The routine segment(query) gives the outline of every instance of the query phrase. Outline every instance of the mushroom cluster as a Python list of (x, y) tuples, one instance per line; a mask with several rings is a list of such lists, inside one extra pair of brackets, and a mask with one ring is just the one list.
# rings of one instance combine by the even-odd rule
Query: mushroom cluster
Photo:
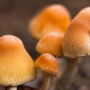
[(21, 40), (17, 37), (13, 35), (5, 35), (0, 37), (0, 85), (7, 86), (6, 89), (9, 90), (17, 90), (17, 86), (31, 81), (35, 79), (36, 75), (36, 69), (37, 67), (41, 69), (42, 71), (42, 83), (40, 89), (36, 89), (39, 90), (48, 90), (50, 85), (50, 77), (51, 79), (53, 75), (57, 75), (60, 69), (60, 65), (56, 57), (61, 57), (63, 56), (62, 47), (62, 39), (70, 23), (71, 17), (69, 12), (65, 6), (60, 4), (54, 4), (56, 5), (51, 5), (45, 8), (37, 15), (30, 21), (29, 30), (30, 33), (33, 38), (39, 40), (39, 41), (36, 46), (36, 50), (41, 54), (34, 63), (34, 61), (28, 53), (25, 48)]
[[(74, 81), (76, 73), (77, 73), (79, 66), (81, 62), (82, 57), (90, 55), (90, 35), (90, 19), (89, 21), (90, 13), (90, 7), (85, 8), (78, 13), (74, 19), (70, 22), (71, 17), (70, 16), (69, 12), (66, 9), (66, 8), (61, 5), (52, 5), (42, 10), (41, 13), (40, 13), (31, 20), (29, 27), (29, 31), (31, 35), (34, 39), (39, 40), (36, 46), (36, 51), (43, 55), (40, 56), (42, 56), (46, 53), (48, 53), (56, 57), (62, 58), (60, 57), (65, 56), (67, 59), (68, 57), (68, 64), (67, 64), (65, 69), (57, 83), (55, 87), (55, 90), (70, 90), (70, 88), (72, 85)], [(48, 76), (44, 71), (43, 73), (44, 75), (42, 76), (47, 77), (47, 80), (45, 77), (44, 79), (41, 86), (41, 89), (46, 90), (48, 90), (49, 86), (49, 82), (47, 75)], [(41, 65), (39, 63), (39, 66), (36, 63), (36, 67), (39, 67), (42, 69), (43, 64), (44, 60), (43, 58)], [(60, 11), (62, 12), (59, 12)], [(41, 62), (41, 59), (40, 60)]]
[[(45, 53), (48, 53), (54, 56), (55, 57), (59, 57), (59, 58), (63, 57), (62, 44), (62, 40), (67, 29), (70, 23), (71, 19), (70, 13), (69, 12), (65, 6), (60, 4), (53, 4), (55, 5), (51, 5), (45, 8), (31, 20), (29, 26), (29, 30), (30, 34), (32, 37), (33, 38), (37, 40), (39, 40), (37, 44), (36, 45), (36, 51), (41, 54), (41, 56), (45, 54), (46, 55)], [(45, 78), (47, 75), (46, 73), (46, 76), (44, 71), (42, 74), (42, 78), (44, 78), (42, 82), (41, 89), (44, 90), (48, 90), (49, 88), (48, 84), (49, 82), (47, 77), (47, 79)], [(36, 62), (35, 65), (37, 67), (40, 67), (42, 70), (41, 66), (42, 67), (44, 65), (38, 66), (37, 66)], [(44, 59), (42, 59), (42, 63), (41, 64), (45, 63), (44, 62)], [(53, 83), (54, 85), (52, 86), (55, 86), (55, 83), (57, 82)], [(52, 76), (52, 80), (53, 82), (53, 78)], [(55, 76), (54, 79), (56, 78)], [(49, 55), (48, 56), (49, 58)], [(53, 60), (52, 61), (53, 63)]]
[(53, 82), (53, 76), (57, 76), (57, 75), (60, 71), (60, 64), (58, 60), (57, 61), (57, 57), (60, 58), (66, 56), (64, 57), (68, 58), (68, 63), (65, 68), (59, 80), (56, 82), (54, 84), (55, 89), (53, 90), (70, 90), (70, 86), (71, 88), (73, 81), (74, 83), (75, 76), (78, 70), (78, 68), (81, 62), (82, 57), (90, 55), (90, 19), (90, 7), (85, 8), (78, 13), (75, 18), (71, 21), (71, 17), (69, 12), (65, 6), (60, 4), (54, 4), (56, 5), (51, 5), (41, 10), (41, 12), (36, 15), (30, 22), (29, 27), (29, 32), (32, 37), (38, 41), (35, 48), (37, 52), (41, 54), (35, 61), (31, 57), (26, 50), (21, 40), (17, 37), (13, 35), (4, 35), (0, 37), (0, 85), (7, 86), (7, 90), (17, 90), (17, 86), (31, 81), (35, 79), (36, 75), (36, 68), (40, 68), (40, 69), (42, 72), (42, 82), (40, 88), (32, 88), (35, 90), (49, 90), (50, 88), (51, 79)]

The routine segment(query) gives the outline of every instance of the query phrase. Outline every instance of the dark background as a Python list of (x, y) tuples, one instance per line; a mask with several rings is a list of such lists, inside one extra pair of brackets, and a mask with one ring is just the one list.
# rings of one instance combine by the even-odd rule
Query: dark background
[(35, 49), (35, 45), (37, 41), (31, 39), (31, 38), (28, 32), (28, 25), (31, 18), (32, 17), (41, 9), (51, 4), (58, 4), (56, 3), (60, 4), (58, 3), (65, 5), (67, 7), (71, 14), (72, 18), (78, 13), (81, 9), (90, 5), (90, 0), (0, 0), (0, 36), (7, 34), (12, 34), (18, 36), (23, 42), (25, 46), (25, 47), (30, 54), (33, 58), (36, 58), (38, 54), (36, 53)]
[[(90, 0), (0, 0), (0, 36), (7, 34), (10, 34), (18, 36), (23, 42), (25, 46), (26, 49), (33, 58), (34, 59), (36, 59), (37, 58), (39, 54), (35, 51), (35, 46), (37, 42), (38, 41), (33, 40), (30, 36), (28, 30), (28, 25), (30, 21), (31, 18), (38, 12), (43, 8), (49, 5), (54, 4), (58, 4), (56, 3), (60, 4), (58, 3), (65, 5), (70, 12), (70, 13), (72, 17), (72, 20), (78, 12), (82, 9), (88, 6), (90, 6)], [(81, 65), (80, 66), (79, 70), (74, 83), (73, 88), (72, 90), (90, 90), (90, 59), (89, 57), (85, 57), (82, 61)]]

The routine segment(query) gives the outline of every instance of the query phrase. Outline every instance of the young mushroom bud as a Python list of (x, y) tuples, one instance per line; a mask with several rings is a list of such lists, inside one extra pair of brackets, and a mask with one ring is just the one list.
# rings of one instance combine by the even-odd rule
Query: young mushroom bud
[(1, 37), (0, 38), (0, 85), (6, 86), (10, 86), (6, 89), (9, 90), (17, 90), (17, 89), (16, 85), (17, 86), (30, 81), (34, 79), (36, 75), (36, 71), (35, 67), (34, 62), (25, 49), (23, 44), (21, 40), (17, 37), (12, 35), (5, 35)]
[(67, 29), (69, 24), (70, 24), (71, 18), (70, 14), (66, 7), (64, 5), (58, 4), (53, 4), (55, 5), (51, 5), (45, 8), (37, 15), (30, 21), (29, 30), (30, 33), (33, 38), (38, 40), (44, 35), (50, 32), (56, 32), (62, 35), (63, 36)]
[(68, 65), (67, 65), (65, 70), (59, 82), (60, 82), (58, 86), (57, 84), (57, 90), (70, 90), (70, 87), (73, 82), (73, 81), (75, 77), (75, 75), (78, 69), (78, 67), (81, 61), (80, 58), (86, 56), (90, 55), (90, 7), (88, 7), (80, 11), (78, 15), (72, 20), (70, 25), (64, 37), (62, 45), (64, 55), (69, 58), (69, 60)]
[(60, 67), (59, 63), (56, 58), (52, 55), (48, 53), (46, 53), (42, 54), (39, 58), (38, 57), (35, 63), (36, 64), (34, 65), (42, 70), (42, 78), (43, 82), (42, 80), (41, 90), (48, 90), (49, 89), (50, 79), (52, 75), (57, 75), (57, 74), (59, 71)]

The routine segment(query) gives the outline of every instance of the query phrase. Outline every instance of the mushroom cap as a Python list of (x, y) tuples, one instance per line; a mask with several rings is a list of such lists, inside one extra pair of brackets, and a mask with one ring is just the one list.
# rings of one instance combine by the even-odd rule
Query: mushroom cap
[(35, 66), (39, 68), (43, 71), (50, 74), (55, 75), (59, 72), (60, 66), (58, 60), (52, 55), (48, 53), (45, 53), (43, 54), (37, 58), (37, 60), (35, 62)]
[(17, 37), (12, 35), (5, 35), (1, 37), (0, 38), (0, 85), (9, 86), (9, 85), (16, 86), (30, 81), (34, 79), (36, 75), (36, 71), (34, 62), (30, 56), (25, 49), (23, 44), (21, 40)]
[(63, 35), (66, 31), (68, 27), (69, 23), (70, 25), (71, 18), (70, 14), (66, 7), (64, 5), (58, 4), (53, 4), (55, 5), (51, 5), (43, 9), (39, 14), (34, 17), (36, 18), (34, 18), (30, 21), (29, 30), (30, 33), (32, 37), (39, 40), (42, 36), (50, 32), (55, 32), (59, 33)]
[(71, 58), (76, 58), (82, 56), (86, 56), (90, 55), (90, 7), (86, 7), (88, 8), (85, 8), (78, 13), (76, 17), (72, 20), (68, 29), (63, 39), (62, 46), (64, 55)]
[(49, 53), (57, 57), (62, 57), (63, 56), (62, 47), (62, 39), (61, 35), (55, 32), (51, 32), (47, 34), (42, 37), (38, 42), (36, 46), (37, 53), (38, 52), (42, 54), (45, 53)]

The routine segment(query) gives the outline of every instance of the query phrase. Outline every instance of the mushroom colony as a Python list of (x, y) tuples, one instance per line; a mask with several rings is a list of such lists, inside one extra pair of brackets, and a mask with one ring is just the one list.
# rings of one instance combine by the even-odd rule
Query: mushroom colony
[[(51, 5), (44, 8), (39, 12), (31, 19), (28, 27), (30, 36), (32, 36), (32, 39), (38, 40), (35, 48), (36, 50), (40, 55), (35, 61), (26, 50), (24, 46), (22, 41), (17, 37), (13, 35), (4, 35), (0, 37), (0, 85), (5, 86), (7, 90), (18, 90), (17, 86), (21, 85), (36, 79), (37, 75), (37, 68), (39, 68), (41, 72), (40, 72), (42, 76), (40, 87), (33, 87), (34, 90), (50, 90), (51, 86), (51, 83), (54, 88), (51, 90), (70, 90), (71, 87), (74, 81), (76, 74), (84, 56), (89, 56), (90, 54), (90, 28), (90, 7), (87, 7), (83, 9), (71, 20), (71, 16), (69, 11), (68, 10), (64, 5), (58, 4), (53, 4), (55, 5)], [(62, 71), (61, 66), (62, 66), (61, 59), (63, 56), (67, 60), (67, 64)], [(32, 87), (30, 87), (31, 89), (32, 90)]]

